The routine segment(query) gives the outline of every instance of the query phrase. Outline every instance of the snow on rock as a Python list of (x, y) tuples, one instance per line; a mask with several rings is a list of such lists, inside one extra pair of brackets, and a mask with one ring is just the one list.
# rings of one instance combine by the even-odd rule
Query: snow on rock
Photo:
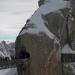
[(0, 57), (4, 57), (2, 58), (8, 57), (11, 61), (11, 56), (15, 56), (15, 44), (14, 43), (10, 43), (5, 41), (1, 41), (3, 42), (0, 42)]
[(19, 35), (22, 35), (26, 33), (35, 34), (39, 35), (40, 32), (42, 32), (46, 34), (49, 38), (54, 39), (55, 39), (58, 44), (59, 40), (52, 32), (49, 31), (51, 30), (47, 30), (49, 29), (45, 26), (44, 21), (42, 17), (42, 15), (45, 15), (51, 12), (57, 11), (57, 10), (65, 8), (67, 3), (66, 1), (56, 1), (52, 0), (51, 2), (45, 3), (45, 4), (40, 6), (40, 9), (39, 7), (35, 13), (34, 13), (30, 19), (30, 20), (26, 25), (26, 26), (29, 25), (33, 25), (33, 28), (29, 27), (28, 29), (23, 29), (20, 33)]
[(74, 52), (68, 44), (67, 44), (62, 48), (62, 52), (60, 52), (65, 54), (66, 52), (66, 54), (70, 53), (71, 55), (71, 53), (74, 54), (75, 54), (75, 50)]
[(62, 2), (66, 0), (45, 0), (44, 3), (51, 2), (53, 2), (57, 3), (58, 2)]

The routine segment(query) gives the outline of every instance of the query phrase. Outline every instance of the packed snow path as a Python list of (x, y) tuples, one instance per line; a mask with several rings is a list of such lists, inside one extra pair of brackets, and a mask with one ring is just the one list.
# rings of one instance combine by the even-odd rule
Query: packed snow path
[(0, 70), (3, 69), (11, 68), (15, 68), (18, 64), (23, 64), (27, 65), (29, 62), (29, 60), (27, 59), (14, 59), (16, 60), (13, 60), (9, 61), (11, 60), (5, 61), (7, 60), (0, 61)]

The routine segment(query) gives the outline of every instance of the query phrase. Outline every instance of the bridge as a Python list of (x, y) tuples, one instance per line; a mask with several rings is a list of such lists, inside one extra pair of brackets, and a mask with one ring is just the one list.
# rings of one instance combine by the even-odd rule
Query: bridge
[(16, 66), (22, 64), (26, 64), (26, 66), (29, 62), (29, 60), (27, 59), (16, 59), (12, 60), (4, 60), (0, 61), (0, 70), (3, 69), (12, 68), (16, 68)]

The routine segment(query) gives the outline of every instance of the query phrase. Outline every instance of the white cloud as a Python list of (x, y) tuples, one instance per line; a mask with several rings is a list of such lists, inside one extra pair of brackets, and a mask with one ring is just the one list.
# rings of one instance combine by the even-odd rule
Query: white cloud
[[(15, 39), (21, 29), (24, 25), (26, 21), (30, 16), (31, 18), (31, 16), (38, 7), (37, 4), (37, 0), (0, 0), (0, 40), (6, 40), (6, 38), (9, 38), (9, 41), (12, 37), (12, 39)], [(11, 38), (9, 37), (11, 36)]]

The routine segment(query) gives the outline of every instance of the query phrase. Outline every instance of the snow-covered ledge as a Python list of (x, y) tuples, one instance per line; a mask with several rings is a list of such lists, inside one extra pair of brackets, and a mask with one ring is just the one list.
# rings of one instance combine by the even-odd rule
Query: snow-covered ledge
[(61, 53), (66, 54), (75, 54), (75, 51), (71, 49), (71, 48), (67, 43), (62, 49)]

